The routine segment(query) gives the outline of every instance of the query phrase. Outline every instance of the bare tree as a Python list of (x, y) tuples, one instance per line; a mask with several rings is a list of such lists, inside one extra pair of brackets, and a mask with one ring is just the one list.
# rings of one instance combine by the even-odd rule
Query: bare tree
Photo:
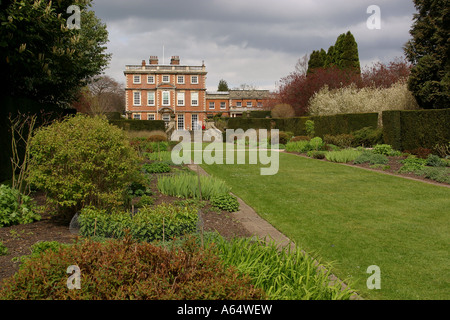
[(295, 66), (295, 73), (297, 73), (301, 75), (307, 75), (309, 57), (308, 54), (305, 54), (305, 55), (298, 59), (298, 60)]

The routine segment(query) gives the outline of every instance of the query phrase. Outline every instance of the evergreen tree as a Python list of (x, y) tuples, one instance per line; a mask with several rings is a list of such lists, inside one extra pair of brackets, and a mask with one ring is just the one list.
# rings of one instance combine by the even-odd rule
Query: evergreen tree
[(219, 82), (218, 89), (218, 91), (229, 91), (229, 88), (227, 82), (223, 79), (222, 78)]
[(404, 49), (405, 54), (408, 60), (414, 65), (411, 71), (408, 86), (420, 106), (427, 109), (450, 108), (450, 46), (448, 40), (450, 37), (450, 32), (448, 27), (450, 24), (450, 8), (448, 0), (413, 0), (417, 11), (414, 15), (414, 21), (410, 31), (412, 39), (405, 44)]
[(340, 50), (341, 50), (340, 56), (340, 60), (338, 66), (342, 69), (352, 70), (357, 73), (360, 73), (360, 64), (359, 60), (358, 47), (354, 37), (349, 30), (342, 39)]
[(316, 50), (318, 51), (315, 50), (311, 53), (310, 58), (308, 62), (308, 68), (307, 73), (311, 73), (313, 69), (320, 68), (326, 67), (325, 66), (326, 53), (324, 49), (319, 50), (321, 51)]

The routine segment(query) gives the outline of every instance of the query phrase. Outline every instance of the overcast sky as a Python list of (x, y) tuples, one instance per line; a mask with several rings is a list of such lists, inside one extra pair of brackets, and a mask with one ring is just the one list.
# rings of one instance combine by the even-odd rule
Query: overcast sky
[[(105, 73), (123, 84), (125, 65), (140, 64), (143, 59), (148, 60), (151, 55), (156, 55), (163, 63), (163, 46), (165, 64), (170, 64), (170, 56), (179, 55), (182, 65), (201, 65), (203, 60), (207, 70), (207, 90), (212, 91), (216, 90), (220, 79), (225, 79), (231, 89), (245, 83), (261, 89), (275, 90), (277, 81), (293, 71), (296, 63), (302, 56), (320, 48), (327, 49), (334, 44), (338, 35), (350, 30), (357, 40), (361, 65), (363, 67), (377, 61), (387, 62), (403, 55), (402, 47), (410, 38), (409, 31), (415, 9), (412, 0), (163, 0), (94, 0), (92, 9), (101, 20), (106, 23), (109, 34), (108, 52), (112, 53), (112, 59)], [(367, 20), (372, 14), (366, 12), (369, 5), (377, 5), (381, 10), (381, 29), (370, 30), (367, 26)]]

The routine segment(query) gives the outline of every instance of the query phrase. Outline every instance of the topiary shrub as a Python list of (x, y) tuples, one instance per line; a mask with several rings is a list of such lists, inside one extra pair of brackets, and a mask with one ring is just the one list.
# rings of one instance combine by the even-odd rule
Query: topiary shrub
[(134, 181), (139, 181), (141, 177), (138, 164), (139, 160), (137, 153), (130, 145), (125, 132), (115, 126), (109, 124), (106, 118), (77, 115), (61, 121), (57, 121), (49, 126), (40, 128), (30, 142), (30, 151), (31, 155), (29, 180), (32, 185), (46, 192), (48, 202), (56, 206), (58, 213), (66, 212), (73, 213), (87, 205), (93, 205), (106, 208), (121, 207), (126, 201), (128, 186)]
[[(264, 299), (265, 295), (262, 290), (253, 288), (248, 277), (240, 274), (234, 269), (225, 266), (217, 255), (211, 249), (202, 249), (193, 241), (189, 239), (179, 247), (166, 248), (145, 242), (136, 242), (128, 238), (121, 240), (108, 240), (100, 243), (88, 240), (81, 241), (69, 247), (61, 247), (58, 251), (47, 250), (39, 255), (25, 260), (16, 274), (4, 282), (0, 290), (0, 299), (7, 300), (133, 300), (207, 300), (224, 299), (229, 300)], [(69, 266), (76, 265), (80, 271), (80, 289), (69, 289), (68, 285), (70, 274), (66, 273)]]

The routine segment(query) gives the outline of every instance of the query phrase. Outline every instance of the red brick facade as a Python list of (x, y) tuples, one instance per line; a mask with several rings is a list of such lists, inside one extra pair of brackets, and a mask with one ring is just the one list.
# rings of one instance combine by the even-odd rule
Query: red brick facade
[(144, 59), (140, 65), (127, 65), (124, 73), (126, 77), (126, 109), (127, 117), (142, 120), (169, 120), (175, 117), (177, 129), (184, 130), (191, 130), (200, 129), (207, 117), (220, 113), (226, 116), (240, 116), (243, 112), (251, 110), (261, 110), (269, 97), (268, 90), (232, 90), (228, 92), (222, 92), (206, 93), (206, 70), (205, 65), (199, 66), (181, 66), (179, 56), (172, 57), (170, 65), (159, 65), (157, 57), (151, 56), (148, 65)]

